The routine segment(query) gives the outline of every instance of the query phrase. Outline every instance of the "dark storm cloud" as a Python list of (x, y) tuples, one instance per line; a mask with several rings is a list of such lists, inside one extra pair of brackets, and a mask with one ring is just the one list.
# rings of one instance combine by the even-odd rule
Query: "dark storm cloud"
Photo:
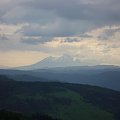
[(81, 40), (78, 38), (71, 38), (67, 37), (69, 38), (65, 38), (64, 41), (65, 42), (79, 42)]
[(94, 36), (86, 34), (81, 34), (80, 37), (83, 38), (92, 38)]
[(36, 37), (38, 38), (32, 37), (23, 37), (21, 41), (22, 41), (22, 43), (30, 44), (31, 45), (35, 45), (43, 43), (51, 40), (53, 38), (47, 37)]
[[(71, 22), (63, 20), (59, 20), (52, 23), (46, 24), (45, 25), (43, 24), (32, 24), (25, 26), (23, 26), (18, 32), (17, 30), (18, 34), (20, 32), (25, 36), (35, 36), (50, 37), (59, 37), (72, 36), (77, 35), (75, 34), (79, 31), (85, 31), (85, 27), (83, 30), (82, 25), (82, 24), (77, 23), (79, 22)], [(86, 24), (87, 26), (87, 23)]]
[(49, 0), (36, 0), (35, 2), (33, 1), (24, 3), (25, 6), (30, 7), (32, 8), (30, 9), (42, 9), (46, 10), (51, 11), (57, 15), (57, 16), (65, 18), (69, 20), (76, 20), (74, 19), (81, 20), (90, 20), (94, 22), (96, 22), (100, 24), (107, 23), (107, 22), (112, 24), (113, 23), (119, 23), (120, 19), (120, 13), (119, 15), (120, 7), (120, 1), (118, 0), (108, 0), (99, 2), (99, 0), (96, 0), (94, 3), (94, 4), (87, 3), (87, 0), (84, 1), (86, 1), (86, 5), (82, 0)]
[[(91, 0), (53, 0), (35, 0), (37, 1), (29, 0), (18, 0), (18, 2), (15, 2), (15, 0), (11, 0), (10, 5), (10, 6), (7, 4), (4, 6), (1, 6), (0, 10), (1, 12), (3, 22), (4, 21), (10, 21), (6, 19), (13, 19), (13, 22), (15, 21), (14, 19), (17, 19), (18, 22), (22, 22), (22, 20), (25, 22), (38, 22), (42, 20), (40, 19), (44, 19), (46, 21), (47, 18), (48, 20), (50, 16), (48, 17), (44, 17), (51, 14), (48, 12), (52, 12), (53, 16), (60, 17), (70, 20), (86, 20), (97, 23), (102, 24), (108, 24), (106, 23), (112, 24), (119, 23), (120, 21), (120, 13), (119, 15), (120, 7), (120, 1), (118, 0), (110, 0), (102, 1), (104, 0), (98, 1), (100, 0), (95, 0), (94, 3), (90, 3), (89, 1)], [(14, 18), (8, 13), (12, 12), (15, 14), (16, 13), (17, 17), (13, 16)], [(42, 16), (39, 14), (41, 10), (46, 10), (41, 12)], [(12, 18), (7, 18), (7, 14), (10, 17)], [(10, 7), (12, 6), (11, 4), (13, 3), (13, 7)], [(7, 8), (6, 9), (2, 9), (5, 7)], [(7, 5), (9, 7), (6, 7)], [(12, 23), (12, 20), (11, 21)]]
[[(40, 36), (43, 38), (48, 38), (72, 36), (79, 35), (79, 34), (87, 32), (94, 28), (98, 28), (103, 26), (112, 25), (116, 25), (120, 24), (120, 12), (119, 14), (120, 8), (120, 0), (105, 0), (107, 1), (101, 0), (93, 0), (95, 1), (89, 0), (34, 0), (36, 1), (30, 0), (3, 0), (5, 1), (0, 1), (0, 23), (9, 24), (17, 24), (26, 23), (30, 25), (26, 26), (24, 26), (21, 30), (17, 31), (21, 33), (25, 36), (28, 36), (28, 38), (31, 36)], [(52, 39), (41, 39), (41, 42), (45, 42)], [(90, 37), (88, 36), (82, 36), (85, 37)], [(34, 44), (34, 40), (33, 42), (30, 42)], [(35, 44), (40, 42), (35, 42)]]
[(25, 43), (35, 45), (39, 44), (41, 41), (40, 39), (30, 38), (25, 38), (21, 40), (23, 41), (21, 42)]

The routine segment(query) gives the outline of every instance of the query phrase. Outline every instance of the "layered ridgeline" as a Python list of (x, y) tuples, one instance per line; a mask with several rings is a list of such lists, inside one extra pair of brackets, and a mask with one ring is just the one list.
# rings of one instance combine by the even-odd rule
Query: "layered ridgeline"
[(99, 65), (97, 66), (82, 66), (66, 67), (62, 67), (46, 68), (42, 69), (28, 70), (10, 70), (0, 69), (0, 74), (3, 74), (9, 76), (9, 77), (19, 81), (57, 81), (71, 83), (87, 84), (92, 85), (108, 88), (115, 90), (116, 90), (120, 91), (120, 67), (116, 66), (108, 65)]
[[(72, 57), (68, 55), (64, 55), (60, 57), (48, 57), (34, 64), (27, 66), (20, 67), (9, 69), (4, 67), (0, 67), (5, 69), (0, 69), (0, 74), (4, 74), (8, 76), (13, 79), (20, 81), (57, 81), (71, 83), (87, 84), (92, 85), (108, 88), (120, 91), (120, 68), (119, 66), (109, 65), (105, 65), (87, 66), (82, 66), (90, 63), (86, 63), (83, 61), (78, 60), (80, 59), (75, 59)], [(92, 65), (94, 64), (89, 64)]]
[(47, 114), (53, 118), (58, 118), (62, 120), (114, 120), (120, 120), (120, 92), (115, 91), (108, 89), (93, 86), (77, 84), (60, 83), (56, 82), (29, 82), (15, 81), (6, 77), (7, 76), (0, 76), (0, 109), (6, 109), (4, 110), (14, 111), (26, 114), (37, 113)]

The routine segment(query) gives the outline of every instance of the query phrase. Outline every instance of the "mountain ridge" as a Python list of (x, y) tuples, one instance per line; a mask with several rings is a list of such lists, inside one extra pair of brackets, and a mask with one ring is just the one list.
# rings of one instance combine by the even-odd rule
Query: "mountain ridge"
[(53, 57), (51, 56), (47, 57), (40, 61), (31, 65), (25, 66), (17, 67), (14, 69), (27, 70), (39, 69), (46, 68), (50, 68), (61, 67), (76, 66), (81, 66), (82, 64), (80, 60), (76, 59), (75, 59), (69, 55), (63, 55), (59, 57)]
[(33, 81), (33, 82), (37, 81), (41, 81), (41, 77), (42, 78), (52, 81), (52, 82), (55, 81), (70, 83), (85, 84), (93, 85), (98, 86), (99, 86), (115, 90), (120, 91), (120, 67), (116, 66), (78, 66), (76, 67), (64, 67), (52, 68), (48, 68), (32, 70), (10, 70), (0, 69), (0, 74), (2, 75), (6, 75), (18, 81)]
[(104, 69), (109, 68), (107, 69), (112, 68), (120, 68), (120, 66), (114, 65), (94, 64), (88, 64), (83, 61), (82, 61), (79, 59), (77, 59), (69, 55), (61, 55), (63, 56), (56, 57), (50, 56), (45, 58), (41, 60), (36, 63), (30, 65), (17, 67), (16, 67), (12, 69), (24, 70), (28, 70), (43, 69), (62, 68), (72, 68), (77, 67), (86, 68), (90, 67), (88, 68), (93, 69), (97, 68), (100, 69), (106, 68)]

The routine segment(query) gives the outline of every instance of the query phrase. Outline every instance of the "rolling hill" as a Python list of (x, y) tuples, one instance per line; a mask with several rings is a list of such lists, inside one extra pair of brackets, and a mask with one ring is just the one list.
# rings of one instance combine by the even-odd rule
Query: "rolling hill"
[(47, 114), (53, 117), (54, 118), (58, 118), (62, 120), (81, 120), (79, 119), (86, 120), (119, 120), (120, 118), (120, 112), (119, 114), (120, 108), (120, 92), (115, 91), (108, 89), (92, 86), (86, 85), (65, 83), (53, 82), (32, 82), (16, 81), (8, 78), (8, 77), (0, 75), (0, 109), (6, 109), (4, 110), (14, 111), (26, 114), (36, 113), (40, 113)]

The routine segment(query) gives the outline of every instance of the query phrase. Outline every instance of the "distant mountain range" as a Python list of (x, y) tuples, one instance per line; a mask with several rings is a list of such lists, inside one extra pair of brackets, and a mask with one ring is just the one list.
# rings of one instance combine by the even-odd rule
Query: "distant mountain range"
[(10, 67), (6, 66), (4, 66), (0, 65), (0, 69), (10, 69)]
[(77, 59), (69, 55), (65, 54), (59, 57), (54, 57), (50, 56), (45, 58), (44, 59), (39, 61), (39, 62), (29, 65), (26, 66), (14, 67), (0, 66), (0, 69), (6, 69), (21, 70), (33, 70), (50, 69), (59, 71), (63, 70), (61, 71), (66, 70), (64, 71), (69, 70), (88, 70), (88, 69), (92, 70), (95, 69), (93, 70), (98, 69), (108, 69), (119, 68), (118, 66), (110, 65), (100, 65), (95, 63), (97, 62), (93, 63), (89, 63), (84, 61), (82, 61), (79, 59)]
[(31, 70), (35, 69), (48, 68), (62, 67), (75, 66), (80, 66), (84, 65), (80, 60), (76, 59), (75, 59), (72, 57), (68, 55), (62, 55), (64, 56), (57, 57), (53, 57), (51, 56), (44, 59), (34, 64), (27, 66), (18, 67), (15, 69), (26, 70)]
[(108, 65), (99, 65), (97, 66), (80, 66), (66, 67), (62, 67), (46, 68), (42, 69), (28, 70), (16, 70), (4, 69), (0, 69), (0, 74), (2, 75), (6, 75), (18, 81), (43, 81), (52, 81), (50, 82), (56, 81), (69, 83), (86, 84), (92, 85), (99, 86), (116, 90), (120, 91), (120, 67), (116, 66)]

